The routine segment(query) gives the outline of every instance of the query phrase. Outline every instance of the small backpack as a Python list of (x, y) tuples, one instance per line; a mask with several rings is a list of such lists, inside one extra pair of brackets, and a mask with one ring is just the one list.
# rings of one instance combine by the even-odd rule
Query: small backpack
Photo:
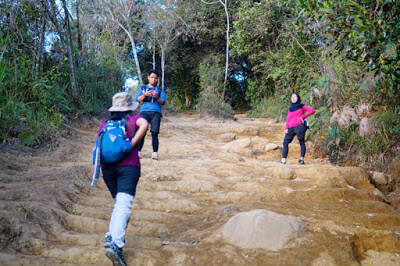
[(93, 157), (94, 171), (93, 178), (91, 186), (95, 187), (98, 180), (99, 172), (100, 168), (100, 164), (104, 164), (108, 165), (116, 163), (123, 159), (131, 150), (131, 142), (127, 136), (126, 131), (126, 127), (127, 125), (133, 134), (134, 132), (130, 124), (124, 119), (122, 120), (109, 120), (100, 132), (98, 136), (96, 141), (96, 145), (93, 151)]

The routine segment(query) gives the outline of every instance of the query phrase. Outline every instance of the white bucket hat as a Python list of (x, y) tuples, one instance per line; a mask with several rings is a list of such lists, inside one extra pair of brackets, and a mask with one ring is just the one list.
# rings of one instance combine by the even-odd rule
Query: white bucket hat
[(139, 104), (137, 101), (133, 102), (132, 97), (126, 92), (118, 92), (113, 96), (112, 101), (112, 107), (109, 108), (108, 111), (112, 112), (116, 112), (135, 111)]

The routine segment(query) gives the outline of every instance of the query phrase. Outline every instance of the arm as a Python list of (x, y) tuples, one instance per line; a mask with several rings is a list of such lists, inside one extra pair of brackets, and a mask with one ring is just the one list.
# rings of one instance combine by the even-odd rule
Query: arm
[(160, 105), (165, 105), (166, 96), (165, 93), (164, 89), (162, 89), (160, 95), (160, 96), (159, 98), (156, 92), (154, 96), (154, 97)]
[(139, 118), (136, 122), (136, 126), (138, 126), (138, 131), (137, 129), (135, 136), (132, 138), (131, 143), (133, 149), (139, 141), (140, 140), (144, 137), (148, 128), (148, 122), (143, 118)]
[(288, 131), (288, 127), (289, 117), (290, 112), (288, 110), (287, 117), (287, 118), (285, 126), (285, 133), (289, 132)]
[(145, 87), (146, 86), (143, 86), (139, 88), (137, 92), (136, 101), (140, 102), (144, 100), (146, 98), (144, 97), (151, 96), (148, 92), (146, 92), (143, 94), (142, 92)]
[(315, 113), (315, 110), (312, 108), (306, 105), (305, 105), (302, 107), (305, 112), (303, 115), (302, 117), (301, 115), (301, 120), (303, 120), (307, 117)]

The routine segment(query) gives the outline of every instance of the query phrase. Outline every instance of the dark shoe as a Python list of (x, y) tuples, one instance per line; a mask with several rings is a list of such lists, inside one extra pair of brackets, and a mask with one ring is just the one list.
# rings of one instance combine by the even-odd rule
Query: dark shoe
[(112, 237), (111, 235), (107, 233), (104, 238), (104, 246), (105, 248), (109, 248), (111, 245), (112, 241)]
[(112, 262), (114, 266), (125, 266), (127, 265), (123, 256), (123, 254), (122, 249), (116, 246), (115, 243), (111, 243), (110, 247), (108, 248), (107, 249), (105, 254)]
[(305, 164), (304, 160), (299, 160), (298, 163), (302, 165), (304, 165)]

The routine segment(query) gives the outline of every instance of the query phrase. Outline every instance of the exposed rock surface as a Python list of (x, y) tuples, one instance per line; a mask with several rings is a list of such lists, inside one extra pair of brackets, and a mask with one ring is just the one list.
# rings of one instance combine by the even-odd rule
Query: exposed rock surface
[(286, 216), (270, 211), (258, 209), (247, 212), (242, 212), (235, 215), (223, 226), (222, 233), (223, 238), (229, 242), (243, 248), (261, 248), (273, 251), (277, 251), (284, 247), (288, 242), (304, 235), (306, 231), (302, 223), (298, 220), (292, 217)]

